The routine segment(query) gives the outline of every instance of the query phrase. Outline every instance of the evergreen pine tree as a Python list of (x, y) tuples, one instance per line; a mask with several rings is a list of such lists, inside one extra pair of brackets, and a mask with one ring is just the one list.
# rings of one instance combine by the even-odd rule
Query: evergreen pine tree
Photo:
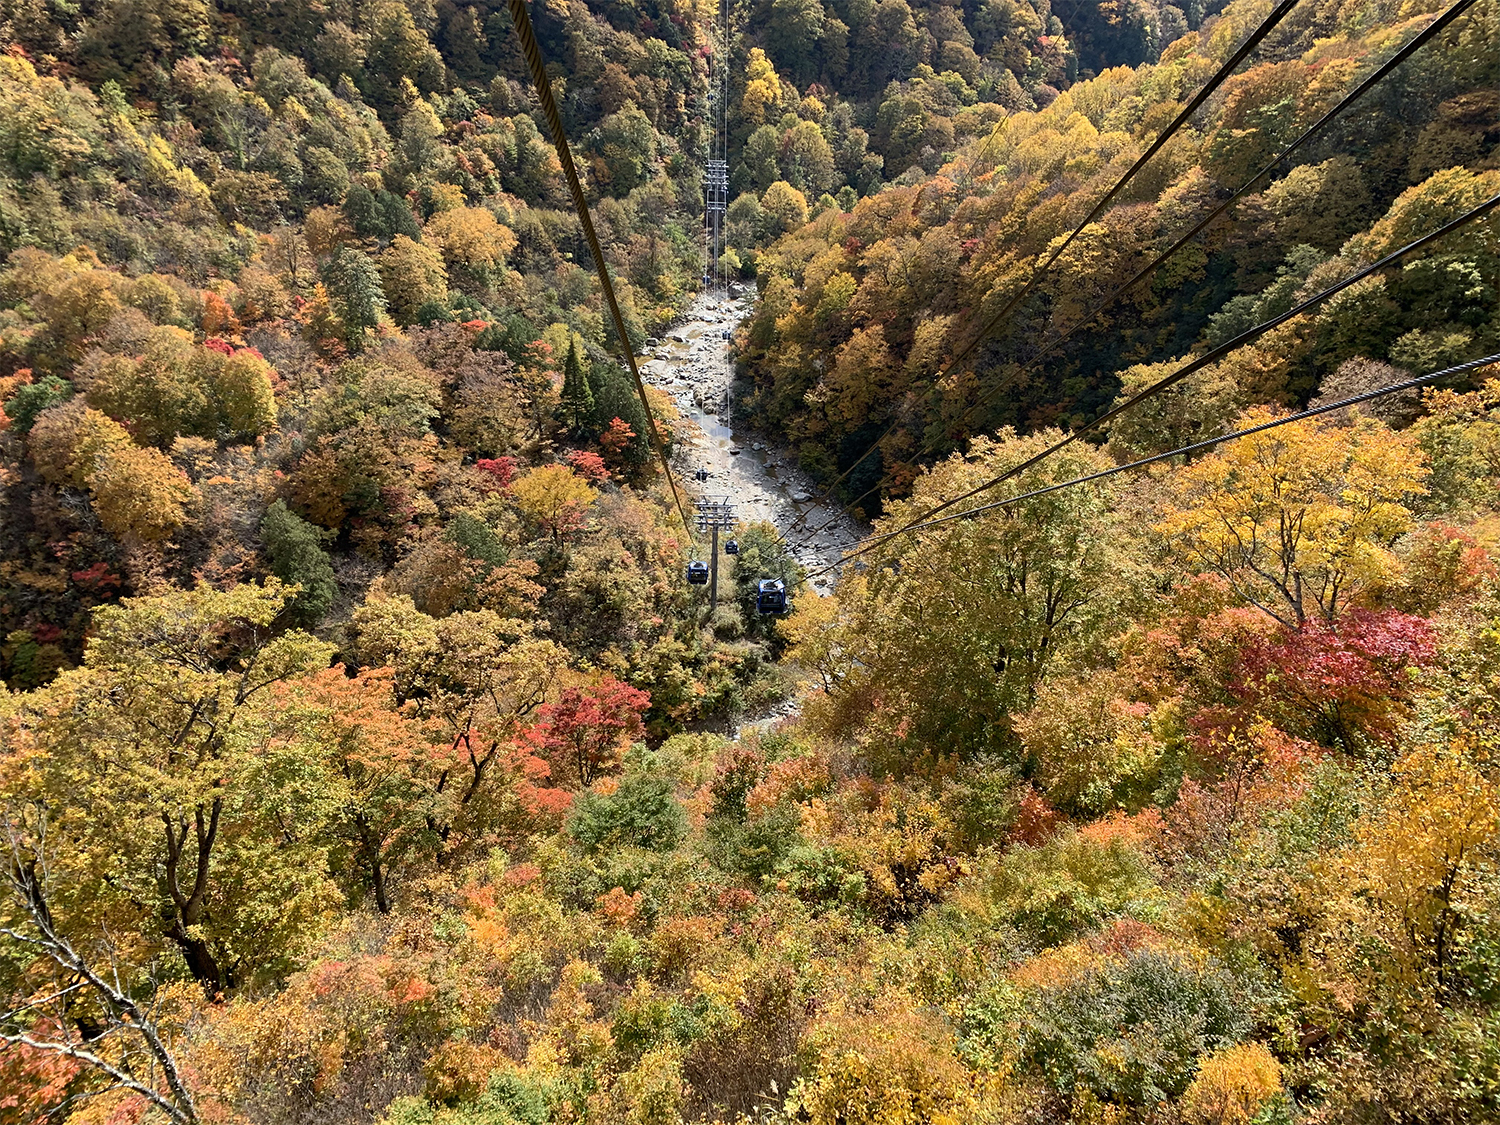
[(384, 233), (381, 213), (374, 194), (360, 182), (354, 181), (349, 186), (342, 205), (342, 211), (355, 233), (362, 238), (376, 237)]
[(386, 301), (378, 269), (368, 256), (341, 245), (323, 270), (323, 280), (336, 311), (344, 325), (348, 342), (356, 345), (367, 329), (375, 328), (386, 310)]
[(592, 430), (602, 434), (616, 418), (622, 419), (634, 432), (634, 437), (623, 452), (626, 462), (636, 469), (650, 460), (649, 424), (631, 379), (616, 363), (605, 361), (592, 366), (590, 382), (594, 400)]
[(289, 510), (284, 500), (277, 500), (266, 512), (260, 528), (270, 559), (272, 573), (282, 581), (299, 585), (301, 589), (292, 606), (293, 616), (297, 623), (308, 626), (315, 625), (329, 609), (339, 591), (329, 555), (322, 547), (327, 535)]
[(583, 366), (582, 359), (578, 352), (576, 336), (570, 340), (569, 348), (564, 365), (564, 376), (560, 404), (564, 424), (576, 434), (591, 424), (595, 403), (593, 392)]

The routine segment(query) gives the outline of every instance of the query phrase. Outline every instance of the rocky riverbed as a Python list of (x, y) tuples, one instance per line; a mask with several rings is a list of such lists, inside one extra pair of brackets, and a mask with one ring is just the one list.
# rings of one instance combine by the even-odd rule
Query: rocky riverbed
[[(694, 498), (725, 499), (733, 503), (741, 521), (769, 520), (792, 544), (795, 556), (809, 572), (837, 562), (843, 551), (857, 543), (866, 529), (851, 516), (840, 514), (839, 506), (822, 501), (820, 491), (799, 468), (794, 455), (773, 445), (765, 435), (732, 430), (733, 367), (728, 359), (732, 333), (751, 312), (754, 290), (736, 287), (728, 294), (721, 292), (700, 295), (664, 338), (647, 346), (641, 370), (647, 382), (672, 394), (685, 417), (699, 429), (691, 442), (682, 442), (675, 467)], [(813, 579), (813, 588), (821, 593), (832, 589), (837, 575), (830, 571)], [(695, 478), (701, 468), (709, 473), (706, 482)]]

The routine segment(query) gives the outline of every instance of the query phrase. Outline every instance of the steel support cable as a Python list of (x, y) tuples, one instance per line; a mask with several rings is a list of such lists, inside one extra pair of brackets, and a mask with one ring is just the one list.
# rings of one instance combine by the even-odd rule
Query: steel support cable
[(663, 468), (675, 505), (686, 531), (691, 535), (692, 527), (680, 496), (624, 323), (601, 246), (579, 180), (559, 113), (546, 74), (541, 52), (533, 31), (525, 0), (509, 0), (509, 11), (520, 41), (543, 114), (552, 133), (555, 146), (585, 238), (589, 245), (603, 293), (623, 352), (645, 413), (651, 443)]
[(1055, 492), (1090, 483), (1125, 472), (1209, 449), (1228, 442), (1288, 424), (1357, 405), (1388, 395), (1425, 386), (1447, 377), (1500, 363), (1500, 352), (1438, 371), (1271, 420), (1251, 427), (1054, 484), (960, 512), (906, 526), (896, 531), (873, 537), (872, 547), (895, 537), (951, 522), (975, 518), (983, 514)]
[[(1290, 13), (1300, 0), (1281, 0), (1263, 22), (1252, 32), (1166, 128), (1153, 141), (1122, 176), (1096, 203), (1087, 215), (1033, 272), (1021, 288), (994, 314), (989, 318), (949, 362), (934, 376), (933, 385), (964, 361), (973, 351), (1033, 290), (1041, 278), (1085, 229), (1096, 220), (1125, 187), (1219, 87), (1232, 76), (1246, 56)], [(831, 498), (833, 490), (877, 449), (881, 441), (894, 432), (899, 423), (893, 422), (886, 432), (828, 486), (824, 498)], [(800, 518), (788, 530), (795, 530)]]
[[(1155, 271), (1247, 193), (1250, 189), (1362, 97), (1380, 81), (1473, 5), (1476, 0), (1456, 0), (1388, 60), (1368, 76), (1327, 112), (1175, 242), (1098, 303), (1086, 314), (1032, 357), (1016, 378), (1032, 372), (1039, 363)], [(1015, 380), (1007, 380), (980, 397), (963, 415), (959, 426), (966, 425), (974, 413), (991, 402)], [(835, 521), (887, 483), (883, 480), (851, 501), (836, 517)], [(831, 524), (824, 524), (810, 533), (816, 536)], [(918, 454), (929, 452), (935, 447), (929, 442)], [(896, 428), (894, 424), (879, 440), (883, 440)]]
[(1316, 294), (1278, 316), (1255, 326), (1183, 365), (1175, 371), (1019, 464), (959, 495), (942, 502), (895, 531), (870, 540), (833, 566), (840, 566), (863, 554), (885, 539), (901, 534), (959, 503), (1011, 479), (1118, 416), (1292, 319), (1317, 308), (1347, 288), (1470, 223), (1479, 220), (1500, 206), (1500, 193), (1469, 211)]

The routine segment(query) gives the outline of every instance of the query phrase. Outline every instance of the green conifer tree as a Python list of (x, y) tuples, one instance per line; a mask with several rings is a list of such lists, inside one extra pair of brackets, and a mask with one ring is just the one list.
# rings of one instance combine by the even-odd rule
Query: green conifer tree
[(648, 421), (631, 379), (617, 363), (605, 360), (591, 366), (589, 381), (593, 397), (592, 433), (603, 434), (616, 417), (627, 423), (636, 436), (624, 450), (626, 461), (636, 469), (651, 459)]
[(563, 423), (568, 429), (576, 434), (590, 425), (594, 415), (595, 399), (578, 350), (576, 336), (570, 340), (569, 348), (564, 365), (564, 376), (560, 404)]
[(292, 512), (283, 500), (277, 500), (266, 512), (260, 528), (270, 559), (272, 573), (284, 582), (298, 584), (301, 588), (292, 606), (292, 615), (297, 624), (314, 626), (329, 609), (338, 593), (338, 586), (329, 555), (322, 546), (327, 535)]
[(376, 328), (386, 310), (386, 301), (378, 269), (368, 255), (341, 245), (324, 268), (323, 279), (338, 315), (345, 326), (348, 342), (356, 345), (366, 330)]

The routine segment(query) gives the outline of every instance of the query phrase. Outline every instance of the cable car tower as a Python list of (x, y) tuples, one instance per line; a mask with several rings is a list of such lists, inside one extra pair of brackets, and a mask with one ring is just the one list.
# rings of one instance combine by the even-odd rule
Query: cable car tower
[(723, 231), (728, 202), (729, 176), (727, 161), (722, 159), (710, 159), (705, 177), (706, 209), (706, 226), (705, 239), (710, 259), (710, 268), (706, 275), (712, 277), (714, 286), (727, 285), (727, 277), (720, 266), (720, 258), (725, 248)]
[(729, 0), (721, 0), (714, 35), (715, 42), (709, 60), (708, 92), (709, 142), (707, 163), (703, 183), (705, 197), (704, 260), (703, 280), (705, 287), (727, 286), (727, 273), (720, 267), (720, 259), (726, 247), (724, 232), (729, 190), (729, 170), (727, 156), (727, 106), (729, 95)]
[(717, 500), (701, 499), (696, 502), (698, 531), (711, 532), (711, 549), (709, 565), (710, 607), (711, 611), (717, 608), (718, 560), (719, 556), (719, 529), (733, 529), (738, 522), (734, 512), (734, 505), (725, 497)]

